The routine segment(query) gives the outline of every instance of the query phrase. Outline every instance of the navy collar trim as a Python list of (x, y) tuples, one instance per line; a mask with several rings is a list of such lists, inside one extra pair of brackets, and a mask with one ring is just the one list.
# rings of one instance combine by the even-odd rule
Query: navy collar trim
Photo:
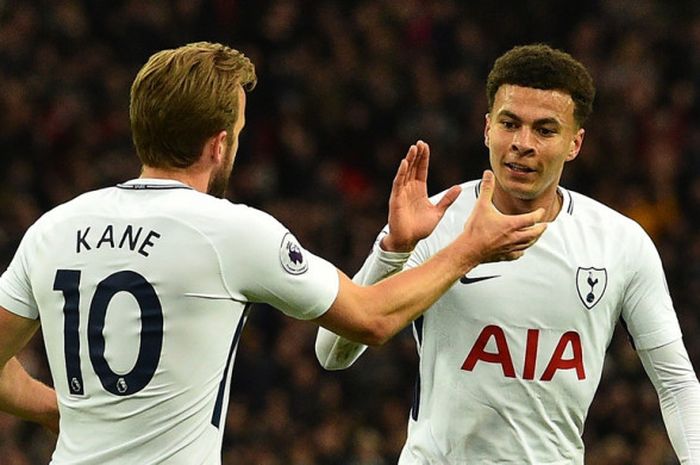
[[(559, 186), (557, 189), (562, 196), (563, 201), (562, 210), (566, 209), (565, 210), (568, 215), (573, 215), (574, 207), (574, 201), (571, 192)], [(476, 198), (478, 198), (480, 194), (480, 190), (482, 181), (478, 181), (475, 185), (474, 192)]]
[(132, 190), (163, 190), (180, 189), (195, 190), (191, 187), (178, 181), (163, 179), (134, 179), (123, 183), (117, 184), (117, 187), (121, 189)]

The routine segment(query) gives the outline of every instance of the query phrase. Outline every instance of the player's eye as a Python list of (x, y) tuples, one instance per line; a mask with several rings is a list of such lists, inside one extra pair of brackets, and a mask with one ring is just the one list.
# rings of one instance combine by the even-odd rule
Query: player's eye
[(547, 136), (551, 136), (557, 134), (557, 131), (553, 129), (544, 127), (542, 127), (537, 130), (540, 135), (547, 137)]

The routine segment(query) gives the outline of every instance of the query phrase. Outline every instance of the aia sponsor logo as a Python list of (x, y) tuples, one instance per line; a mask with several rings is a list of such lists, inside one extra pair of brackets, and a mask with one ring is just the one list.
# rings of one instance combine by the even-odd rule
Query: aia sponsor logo
[[(540, 329), (528, 329), (526, 335), (524, 360), (514, 360), (504, 330), (496, 325), (490, 325), (483, 328), (469, 352), (461, 367), (464, 371), (473, 371), (478, 364), (483, 363), (500, 365), (504, 376), (510, 378), (520, 378), (527, 380), (551, 381), (558, 371), (573, 371), (579, 380), (584, 380), (586, 376), (580, 335), (575, 331), (569, 331), (562, 334), (552, 353), (540, 353), (540, 347), (539, 343)], [(492, 340), (495, 351), (486, 350)], [(546, 363), (543, 370), (538, 364), (538, 360)], [(537, 375), (538, 370), (542, 370), (541, 374)]]

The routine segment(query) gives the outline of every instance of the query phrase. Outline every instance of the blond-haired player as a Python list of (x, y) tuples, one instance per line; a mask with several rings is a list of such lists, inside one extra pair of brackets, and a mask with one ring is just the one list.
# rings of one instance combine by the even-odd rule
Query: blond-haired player
[[(372, 344), (385, 341), (416, 317), (462, 275), (482, 261), (518, 258), (543, 233), (542, 211), (518, 216), (503, 216), (486, 200), (464, 224), (464, 234), (423, 266), (371, 287), (359, 287), (331, 264), (307, 251), (280, 222), (258, 210), (220, 199), (228, 183), (245, 118), (246, 90), (256, 84), (255, 68), (243, 54), (224, 45), (201, 42), (155, 53), (138, 73), (132, 86), (130, 113), (134, 144), (143, 165), (141, 176), (116, 186), (83, 194), (43, 215), (26, 233), (11, 264), (0, 280), (0, 409), (35, 420), (57, 431), (60, 411), (60, 432), (51, 465), (219, 465), (233, 360), (250, 303), (267, 302), (293, 318), (311, 320), (351, 339)], [(55, 391), (29, 377), (14, 356), (41, 325)], [(396, 175), (391, 200), (400, 204), (413, 184), (424, 181), (428, 147), (420, 142), (410, 148)], [(458, 195), (457, 188), (434, 209), (440, 215)], [(487, 172), (484, 179), (485, 190), (493, 191), (493, 175)]]

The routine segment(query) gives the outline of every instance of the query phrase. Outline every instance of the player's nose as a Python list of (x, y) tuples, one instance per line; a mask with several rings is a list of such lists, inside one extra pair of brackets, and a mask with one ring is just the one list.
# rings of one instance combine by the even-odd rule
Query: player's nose
[(516, 153), (520, 155), (526, 155), (534, 153), (534, 136), (531, 130), (525, 126), (522, 126), (519, 130), (514, 133), (511, 143), (511, 150)]

